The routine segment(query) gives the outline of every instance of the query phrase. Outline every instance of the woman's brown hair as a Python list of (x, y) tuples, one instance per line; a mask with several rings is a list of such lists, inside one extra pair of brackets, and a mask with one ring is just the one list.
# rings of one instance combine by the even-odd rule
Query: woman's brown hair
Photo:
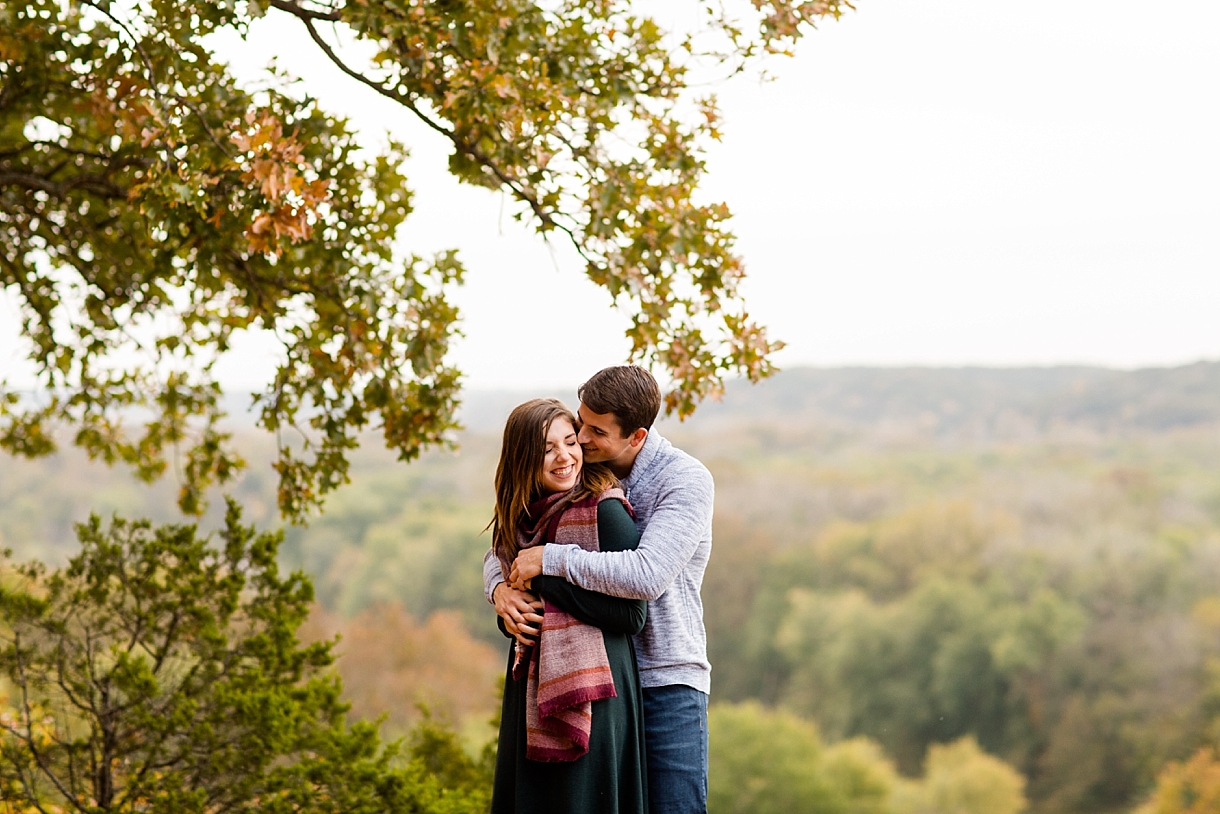
[[(577, 417), (558, 399), (533, 399), (518, 406), (509, 414), (504, 430), (501, 454), (495, 476), (496, 503), (494, 516), (488, 527), (492, 529), (494, 552), (504, 560), (510, 563), (519, 552), (516, 530), (526, 516), (530, 504), (543, 496), (542, 470), (546, 452), (546, 437), (554, 420), (564, 418), (577, 428)], [(577, 484), (563, 500), (565, 504), (575, 502), (618, 485), (617, 478), (602, 464), (584, 464)]]

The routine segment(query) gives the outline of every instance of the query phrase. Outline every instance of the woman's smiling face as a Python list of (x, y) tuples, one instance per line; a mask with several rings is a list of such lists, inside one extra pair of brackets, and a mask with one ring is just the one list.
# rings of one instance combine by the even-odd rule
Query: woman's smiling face
[(575, 485), (583, 463), (582, 449), (578, 441), (576, 429), (566, 417), (558, 416), (552, 422), (546, 435), (546, 448), (542, 470), (542, 481), (544, 489), (549, 493), (566, 491)]

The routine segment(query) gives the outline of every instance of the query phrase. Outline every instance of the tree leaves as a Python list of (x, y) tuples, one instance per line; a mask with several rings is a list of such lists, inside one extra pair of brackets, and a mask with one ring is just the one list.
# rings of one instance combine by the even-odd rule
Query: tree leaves
[[(342, 121), (326, 116), (312, 103), (265, 91), (257, 100), (240, 90), (197, 40), (221, 25), (242, 25), (235, 12), (213, 4), (134, 5), (131, 21), (35, 1), (8, 5), (19, 52), (0, 66), (0, 280), (22, 301), (25, 334), (48, 401), (41, 406), (7, 393), (0, 442), (13, 454), (51, 453), (57, 424), (75, 428), (75, 443), (108, 462), (127, 462), (144, 480), (159, 477), (174, 459), (183, 511), (201, 512), (207, 485), (231, 479), (243, 462), (219, 426), (221, 392), (210, 371), (237, 329), (261, 328), (276, 332), (286, 355), (270, 390), (259, 397), (263, 427), (299, 433), (281, 444), (281, 508), (289, 518), (302, 519), (327, 490), (343, 482), (354, 435), (380, 414), (388, 440), (408, 459), (453, 428), (458, 376), (444, 361), (457, 316), (446, 296), (462, 275), (451, 253), (429, 260), (396, 256), (390, 244), (410, 208), (398, 144), (371, 160), (358, 158), (359, 146)], [(56, 123), (68, 134), (51, 143), (28, 139), (24, 125), (38, 115)], [(136, 408), (147, 416), (142, 427), (130, 425)], [(404, 367), (412, 352), (429, 363)]]
[[(240, 177), (243, 182), (257, 184), (268, 204), (267, 209), (256, 214), (246, 231), (250, 251), (259, 254), (274, 254), (278, 259), (283, 253), (283, 245), (309, 240), (313, 233), (313, 227), (320, 206), (328, 200), (330, 181), (317, 178), (315, 173), (310, 173), (302, 148), (294, 134), (284, 136), (282, 123), (275, 116), (265, 113), (258, 120), (252, 111), (245, 118), (252, 129), (248, 132), (237, 131), (229, 137), (247, 157), (242, 163), (246, 168)], [(210, 222), (219, 226), (219, 210)]]
[[(742, 23), (717, 12), (698, 31), (667, 32), (628, 3), (615, 0), (409, 4), (159, 2), (61, 4), (55, 0), (16, 0), (0, 12), (0, 284), (17, 296), (43, 402), (7, 393), (0, 405), (0, 446), (17, 455), (51, 453), (57, 426), (72, 427), (76, 443), (103, 460), (125, 462), (148, 480), (174, 466), (183, 511), (201, 512), (207, 487), (231, 479), (243, 463), (219, 425), (221, 392), (211, 371), (237, 331), (262, 328), (276, 335), (284, 351), (272, 384), (257, 399), (261, 425), (279, 436), (280, 508), (288, 519), (303, 520), (347, 475), (347, 454), (360, 430), (372, 425), (405, 460), (446, 441), (455, 424), (460, 375), (446, 360), (459, 316), (449, 298), (463, 271), (453, 252), (430, 258), (404, 256), (394, 248), (398, 227), (411, 211), (400, 144), (370, 158), (343, 121), (272, 86), (250, 94), (209, 51), (203, 38), (221, 28), (242, 31), (264, 13), (293, 14), (325, 59), (450, 139), (450, 171), (463, 182), (506, 191), (541, 234), (568, 239), (584, 259), (587, 272), (630, 317), (631, 359), (658, 368), (672, 382), (665, 407), (685, 417), (729, 375), (768, 376), (777, 344), (750, 318), (738, 291), (744, 275), (725, 204), (700, 200), (704, 145), (720, 135), (714, 98), (694, 96), (687, 77), (701, 59), (736, 72), (757, 54), (786, 49), (808, 23), (851, 7), (843, 2), (753, 2)], [(321, 24), (341, 26), (378, 49), (370, 64), (350, 65)], [(35, 119), (54, 125), (49, 139), (32, 132)]]

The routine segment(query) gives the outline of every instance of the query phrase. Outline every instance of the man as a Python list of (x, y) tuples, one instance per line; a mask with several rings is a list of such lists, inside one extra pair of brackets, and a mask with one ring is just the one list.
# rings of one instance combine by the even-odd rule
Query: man
[(605, 594), (649, 601), (646, 627), (635, 640), (643, 688), (650, 810), (658, 814), (703, 814), (706, 810), (707, 780), (707, 701), (710, 688), (710, 672), (699, 590), (710, 554), (714, 488), (710, 473), (699, 461), (675, 448), (652, 429), (662, 398), (656, 382), (648, 372), (636, 366), (615, 366), (600, 371), (578, 389), (580, 429), (578, 437), (586, 463), (604, 463), (619, 477), (634, 509), (641, 540), (637, 550), (618, 552), (587, 552), (572, 546), (536, 547), (520, 552), (507, 582), (495, 557), (486, 558), (484, 572), (486, 593), (510, 633), (519, 637), (537, 635), (541, 603), (523, 587), (537, 574), (557, 576), (576, 585)]

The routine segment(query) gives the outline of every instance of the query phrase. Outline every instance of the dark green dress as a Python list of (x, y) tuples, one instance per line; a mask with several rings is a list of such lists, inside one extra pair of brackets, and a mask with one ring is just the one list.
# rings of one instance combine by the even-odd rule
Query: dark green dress
[[(631, 637), (643, 629), (646, 616), (646, 601), (614, 598), (577, 587), (555, 577), (536, 577), (532, 588), (547, 600), (582, 621), (602, 630), (617, 697), (593, 702), (589, 752), (574, 762), (539, 762), (526, 759), (526, 680), (512, 680), (513, 647), (509, 649), (491, 812), (495, 814), (647, 814), (647, 798), (642, 696), (636, 659)], [(598, 538), (601, 551), (634, 550), (640, 539), (633, 521), (620, 501), (609, 499), (598, 504)]]

